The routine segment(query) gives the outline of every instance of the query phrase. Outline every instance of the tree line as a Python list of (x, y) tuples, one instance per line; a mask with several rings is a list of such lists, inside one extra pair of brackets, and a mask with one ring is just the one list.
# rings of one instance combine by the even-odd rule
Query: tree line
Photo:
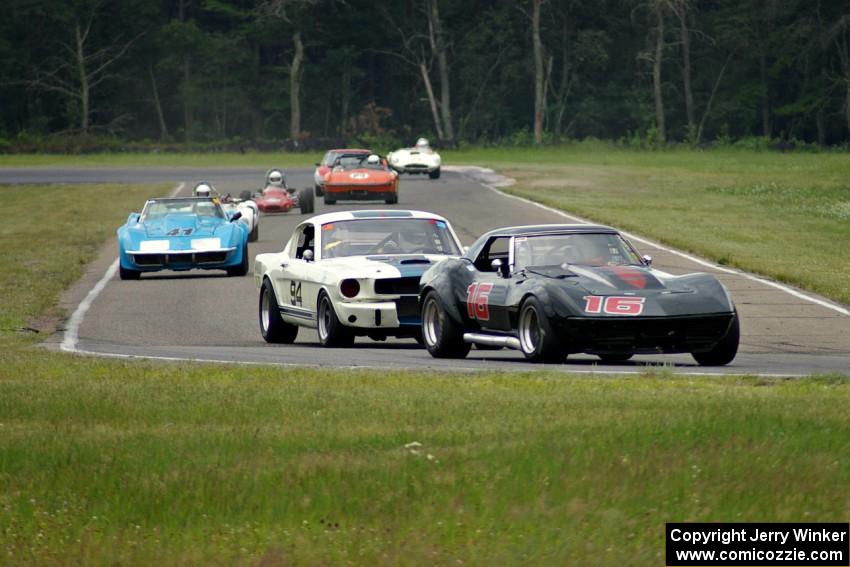
[(510, 141), (541, 144), (568, 138), (638, 139), (660, 144), (671, 142), (701, 143), (752, 137), (844, 145), (850, 138), (850, 6), (846, 0), (392, 0), (377, 3), (354, 0), (6, 0), (0, 27), (0, 139), (65, 133), (185, 142), (229, 139), (280, 140), (306, 144), (315, 139), (410, 140), (424, 134), (444, 144)]

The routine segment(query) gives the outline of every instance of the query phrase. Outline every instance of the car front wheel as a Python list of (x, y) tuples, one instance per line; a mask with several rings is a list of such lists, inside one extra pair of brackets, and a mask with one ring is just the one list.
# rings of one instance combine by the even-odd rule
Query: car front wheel
[(119, 265), (119, 276), (121, 280), (137, 280), (141, 277), (141, 272), (137, 270), (127, 269)]
[(249, 260), (248, 247), (246, 243), (242, 252), (242, 259), (240, 263), (236, 266), (227, 268), (227, 276), (244, 276), (248, 274), (249, 270)]
[(341, 323), (337, 316), (329, 296), (323, 291), (319, 298), (318, 321), (318, 334), (321, 345), (327, 347), (350, 347), (354, 342), (354, 334), (350, 329)]
[(551, 324), (539, 300), (534, 297), (529, 297), (523, 304), (520, 310), (518, 332), (521, 349), (526, 358), (534, 362), (540, 362), (559, 363), (563, 362), (566, 356), (561, 349)]
[(430, 354), (436, 358), (465, 358), (469, 352), (471, 345), (463, 341), (463, 329), (453, 324), (447, 313), (440, 297), (437, 292), (432, 290), (426, 296), (422, 304), (422, 333), (425, 345)]
[(738, 316), (735, 314), (731, 325), (725, 337), (710, 350), (702, 352), (693, 352), (692, 356), (700, 366), (723, 366), (728, 364), (734, 360), (739, 346), (740, 336), (740, 332)]

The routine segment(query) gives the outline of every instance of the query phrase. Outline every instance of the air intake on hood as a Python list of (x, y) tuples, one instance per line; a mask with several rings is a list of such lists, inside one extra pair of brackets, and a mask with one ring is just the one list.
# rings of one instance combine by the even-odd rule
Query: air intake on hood
[(400, 264), (404, 265), (415, 264), (429, 264), (432, 262), (426, 258), (415, 258), (413, 259), (405, 259), (400, 261)]

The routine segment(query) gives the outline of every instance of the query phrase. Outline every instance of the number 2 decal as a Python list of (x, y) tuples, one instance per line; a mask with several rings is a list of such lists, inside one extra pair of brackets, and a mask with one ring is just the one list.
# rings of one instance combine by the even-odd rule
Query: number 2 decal
[(645, 301), (645, 297), (623, 296), (586, 296), (582, 299), (586, 300), (585, 312), (593, 314), (605, 313), (611, 315), (639, 315), (642, 313)]
[(469, 318), (481, 321), (489, 321), (489, 295), (493, 287), (493, 283), (474, 283), (468, 286), (467, 303), (467, 311)]

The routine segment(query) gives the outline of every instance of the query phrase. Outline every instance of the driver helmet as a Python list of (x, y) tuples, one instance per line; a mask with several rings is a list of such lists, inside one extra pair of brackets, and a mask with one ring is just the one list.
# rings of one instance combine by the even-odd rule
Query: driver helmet
[(213, 189), (212, 185), (206, 182), (200, 182), (194, 187), (193, 193), (195, 197), (209, 197), (212, 195)]
[(372, 165), (379, 165), (380, 163), (380, 158), (378, 155), (374, 154), (370, 154), (367, 158), (367, 164)]
[(284, 180), (283, 171), (275, 169), (269, 172), (267, 180), (268, 184), (276, 186), (283, 186)]
[(418, 149), (422, 149), (422, 150), (430, 148), (429, 147), (429, 142), (426, 138), (422, 137), (424, 138), (419, 138), (416, 142), (415, 147)]

